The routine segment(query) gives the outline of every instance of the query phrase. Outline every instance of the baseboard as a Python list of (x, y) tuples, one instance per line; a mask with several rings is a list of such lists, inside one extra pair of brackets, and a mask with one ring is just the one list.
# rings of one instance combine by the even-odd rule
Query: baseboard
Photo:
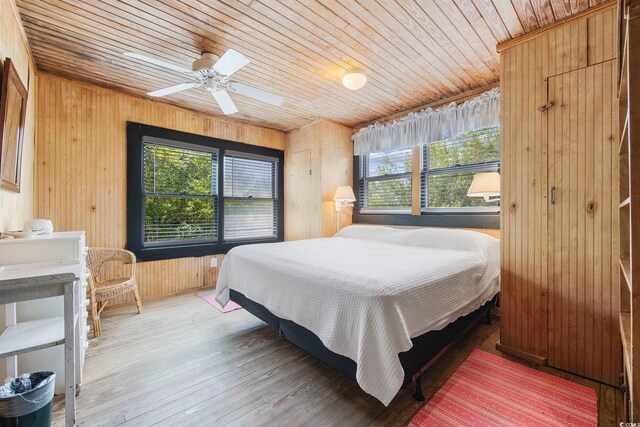
[(546, 365), (547, 361), (546, 357), (540, 356), (505, 345), (500, 342), (496, 342), (496, 349), (500, 351), (523, 359), (528, 361), (542, 365)]
[[(199, 287), (177, 291), (177, 292), (165, 294), (147, 298), (142, 298), (142, 304), (153, 301), (155, 301), (186, 294), (195, 294), (200, 293), (204, 291), (215, 291), (215, 286), (208, 285)], [(104, 312), (114, 309), (129, 306), (135, 306), (135, 300), (130, 300), (122, 302), (115, 304), (109, 304), (105, 307)]]

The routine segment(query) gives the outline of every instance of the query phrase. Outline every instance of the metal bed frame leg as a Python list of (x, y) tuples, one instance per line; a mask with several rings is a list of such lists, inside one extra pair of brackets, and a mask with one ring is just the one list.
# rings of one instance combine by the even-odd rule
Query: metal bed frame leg
[(498, 295), (496, 295), (493, 299), (493, 305), (492, 303), (487, 311), (486, 311), (484, 323), (487, 325), (491, 325), (492, 323), (491, 316), (491, 312), (494, 307), (498, 307), (499, 306), (499, 302)]
[(416, 380), (415, 383), (415, 392), (413, 396), (414, 400), (419, 401), (424, 401), (425, 399), (422, 388), (422, 374), (420, 374)]
[(492, 308), (488, 309), (485, 315), (485, 319), (484, 322), (486, 325), (490, 325), (492, 324), (491, 315), (491, 309)]

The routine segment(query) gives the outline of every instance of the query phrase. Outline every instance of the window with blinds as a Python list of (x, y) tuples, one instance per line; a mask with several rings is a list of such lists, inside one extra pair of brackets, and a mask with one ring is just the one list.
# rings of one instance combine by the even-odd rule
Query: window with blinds
[(285, 151), (129, 122), (127, 128), (127, 215), (126, 248), (134, 253), (138, 259), (145, 261), (224, 254), (236, 246), (257, 243), (284, 241), (283, 167)]
[(390, 213), (394, 211), (403, 212), (410, 212), (411, 206), (411, 188), (412, 150), (407, 148), (402, 150), (370, 154), (361, 157), (359, 195), (360, 209), (361, 213), (380, 211)]
[(144, 210), (143, 233), (143, 242), (145, 246), (161, 245), (190, 242), (214, 242), (218, 240), (217, 212), (218, 150), (204, 150), (179, 147), (151, 142), (143, 142), (143, 206)]
[(269, 238), (275, 238), (277, 234), (278, 209), (277, 176), (278, 160), (274, 158), (227, 151), (224, 156), (224, 188), (223, 192), (224, 204), (224, 228), (223, 232), (225, 241), (236, 240), (251, 240)]
[(499, 211), (499, 200), (486, 202), (480, 197), (468, 197), (467, 193), (475, 173), (499, 170), (500, 161), (499, 144), (499, 128), (493, 127), (462, 134), (454, 138), (438, 142), (422, 145), (421, 195), (421, 206), (424, 211)]

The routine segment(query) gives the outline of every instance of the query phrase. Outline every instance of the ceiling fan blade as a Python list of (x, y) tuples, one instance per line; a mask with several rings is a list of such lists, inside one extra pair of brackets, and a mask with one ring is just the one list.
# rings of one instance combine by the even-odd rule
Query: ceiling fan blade
[(124, 52), (125, 56), (137, 59), (165, 68), (175, 71), (184, 73), (189, 74), (193, 74), (192, 70), (188, 68), (176, 65), (153, 58), (142, 55), (137, 53), (131, 52)]
[(211, 90), (211, 92), (220, 107), (225, 115), (229, 115), (238, 112), (237, 108), (230, 97), (227, 91), (223, 90), (216, 90), (218, 91)]
[(276, 106), (282, 106), (284, 102), (284, 98), (283, 97), (259, 88), (236, 82), (232, 82), (229, 86), (229, 90), (235, 93), (255, 99), (262, 102)]
[(225, 76), (229, 76), (237, 71), (241, 68), (249, 63), (249, 59), (242, 54), (238, 52), (233, 49), (229, 49), (228, 51), (224, 53), (222, 57), (214, 64), (213, 69), (217, 72)]
[(160, 97), (175, 93), (189, 89), (197, 87), (200, 83), (184, 83), (180, 84), (150, 92), (148, 94), (149, 96), (156, 97)]

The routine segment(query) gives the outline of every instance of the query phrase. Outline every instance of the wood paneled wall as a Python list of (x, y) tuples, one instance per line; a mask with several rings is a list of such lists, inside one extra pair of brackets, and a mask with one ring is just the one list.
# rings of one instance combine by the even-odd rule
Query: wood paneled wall
[[(287, 134), (285, 157), (285, 240), (292, 240), (332, 236), (336, 231), (336, 213), (334, 209), (333, 197), (338, 186), (353, 185), (353, 145), (351, 138), (353, 132), (351, 128), (325, 120), (319, 120)], [(345, 208), (340, 213), (340, 228), (351, 224), (351, 208)]]
[[(271, 148), (285, 149), (285, 136), (282, 132), (202, 114), (156, 102), (129, 96), (93, 85), (72, 81), (42, 73), (38, 80), (38, 93), (36, 141), (35, 216), (52, 219), (56, 230), (86, 230), (88, 246), (125, 247), (126, 236), (126, 122), (131, 121)], [(216, 271), (210, 267), (210, 256), (198, 258), (187, 258), (139, 263), (138, 272), (140, 291), (143, 299), (153, 298), (215, 283)], [(131, 300), (125, 297), (116, 303)]]
[(335, 212), (334, 196), (337, 188), (344, 185), (353, 186), (353, 143), (351, 139), (353, 132), (352, 128), (346, 127), (336, 123), (327, 121), (322, 121), (324, 140), (322, 147), (322, 191), (321, 195), (322, 211), (322, 237), (331, 237), (337, 232), (336, 215), (339, 215), (340, 227), (342, 228), (352, 223), (352, 208), (343, 208), (339, 214)]
[[(21, 193), (15, 193), (0, 189), (0, 232), (21, 229), (25, 221), (33, 217), (33, 191), (35, 130), (36, 110), (36, 70), (17, 14), (17, 10), (13, 0), (0, 0), (0, 71), (3, 67), (5, 58), (11, 58), (21, 80), (28, 89), (28, 98), (23, 145), (21, 176)], [(4, 330), (5, 324), (5, 306), (0, 304), (0, 330)], [(6, 378), (6, 363), (0, 363), (0, 378)]]
[[(607, 142), (616, 135), (611, 128), (603, 128), (603, 123), (616, 123), (611, 116), (614, 102), (610, 81), (602, 70), (614, 69), (616, 30), (615, 7), (610, 7), (595, 14), (584, 15), (501, 51), (502, 191), (503, 208), (501, 216), (502, 253), (501, 300), (502, 324), (501, 345), (512, 352), (616, 385), (620, 368), (617, 328), (617, 269), (612, 261), (616, 257), (617, 241), (612, 231), (617, 219), (612, 210), (612, 194), (617, 194), (617, 180)], [(579, 92), (577, 84), (566, 89), (582, 99), (582, 108), (573, 108), (548, 93), (548, 83), (563, 81), (566, 72), (590, 78)], [(553, 115), (571, 111), (564, 121), (572, 129), (557, 140), (563, 144), (549, 145), (551, 111), (538, 111), (549, 101), (553, 102)], [(555, 205), (556, 217), (551, 217), (549, 186), (557, 186), (567, 201), (571, 194), (572, 206), (585, 205), (562, 211), (563, 219), (557, 219), (562, 205)], [(595, 164), (584, 164), (585, 151), (574, 144), (589, 144), (600, 153)], [(590, 200), (595, 201), (595, 213), (584, 220), (584, 209)], [(552, 173), (557, 158), (562, 158), (564, 174)], [(548, 343), (549, 334), (554, 337), (553, 346)], [(596, 228), (587, 226), (590, 221), (596, 221)], [(592, 255), (586, 250), (595, 247)]]
[(0, 189), (0, 232), (21, 229), (25, 221), (32, 218), (33, 212), (33, 186), (35, 126), (36, 114), (36, 76), (35, 69), (26, 40), (17, 16), (17, 10), (13, 0), (0, 0), (0, 67), (4, 67), (4, 58), (11, 58), (23, 84), (28, 88), (28, 99), (23, 144), (20, 194)]
[(322, 233), (322, 202), (319, 196), (322, 192), (321, 170), (322, 166), (321, 150), (322, 132), (321, 123), (317, 122), (286, 134), (285, 166), (286, 182), (295, 184), (285, 186), (285, 240), (295, 240), (320, 237)]

